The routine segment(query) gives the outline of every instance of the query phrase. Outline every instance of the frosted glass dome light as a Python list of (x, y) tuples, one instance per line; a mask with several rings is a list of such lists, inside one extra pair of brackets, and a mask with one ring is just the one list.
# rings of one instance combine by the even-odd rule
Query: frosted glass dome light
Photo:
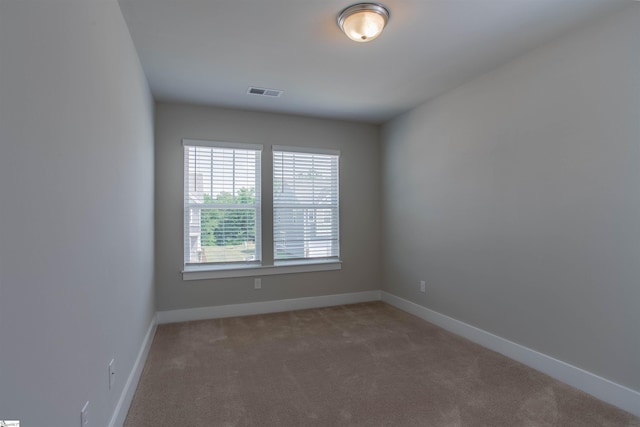
[(367, 42), (375, 39), (381, 34), (387, 23), (390, 15), (387, 8), (377, 3), (360, 3), (351, 6), (343, 10), (338, 16), (338, 24), (342, 31), (352, 40), (359, 42)]

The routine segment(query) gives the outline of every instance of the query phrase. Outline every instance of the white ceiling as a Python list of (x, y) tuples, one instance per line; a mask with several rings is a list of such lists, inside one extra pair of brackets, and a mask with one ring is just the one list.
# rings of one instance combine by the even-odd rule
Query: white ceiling
[[(503, 63), (592, 19), (633, 0), (384, 0), (391, 13), (389, 24), (380, 38), (369, 43), (356, 43), (348, 39), (336, 26), (336, 15), (344, 8), (358, 1), (334, 0), (118, 0), (155, 98), (161, 101), (172, 101), (372, 122), (382, 122)], [(246, 94), (248, 85), (285, 90), (280, 98), (269, 98)]]

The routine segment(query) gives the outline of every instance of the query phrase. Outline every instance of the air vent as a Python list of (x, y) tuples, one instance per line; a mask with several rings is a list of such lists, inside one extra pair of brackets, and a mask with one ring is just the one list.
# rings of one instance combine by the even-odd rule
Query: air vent
[(279, 97), (281, 96), (283, 92), (282, 90), (272, 89), (253, 87), (249, 87), (247, 93), (247, 94), (271, 97)]

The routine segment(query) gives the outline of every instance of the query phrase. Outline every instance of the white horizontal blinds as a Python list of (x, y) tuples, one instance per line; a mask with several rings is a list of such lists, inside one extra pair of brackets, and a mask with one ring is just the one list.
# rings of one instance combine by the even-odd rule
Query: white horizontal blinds
[(339, 258), (339, 153), (327, 151), (317, 152), (307, 149), (296, 149), (284, 147), (273, 147), (273, 158), (274, 260), (289, 260), (319, 258)]
[(261, 191), (260, 184), (261, 146), (253, 145), (184, 140), (184, 216), (185, 220), (184, 233), (184, 265), (194, 265), (242, 262), (259, 262), (261, 258)]

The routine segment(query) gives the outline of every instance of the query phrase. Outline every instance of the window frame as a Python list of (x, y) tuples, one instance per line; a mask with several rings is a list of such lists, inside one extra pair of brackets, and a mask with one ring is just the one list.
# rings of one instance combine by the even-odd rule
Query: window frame
[[(183, 171), (183, 248), (182, 275), (183, 281), (197, 281), (207, 279), (234, 278), (300, 273), (342, 270), (342, 261), (340, 257), (324, 258), (310, 258), (298, 260), (274, 260), (276, 253), (271, 253), (270, 259), (265, 259), (263, 249), (265, 244), (274, 247), (273, 228), (274, 230), (273, 216), (264, 216), (266, 200), (260, 196), (260, 203), (258, 220), (260, 224), (260, 233), (256, 229), (256, 252), (260, 251), (260, 260), (248, 262), (189, 264), (185, 264), (185, 244), (186, 230), (188, 226), (185, 203), (186, 179), (186, 167)], [(265, 176), (270, 178), (265, 187), (271, 190), (271, 213), (273, 213), (273, 151), (277, 148), (287, 150), (298, 150), (318, 154), (340, 154), (339, 150), (331, 150), (320, 148), (302, 148), (277, 145), (271, 146), (271, 170), (270, 174), (265, 174), (265, 166), (269, 166), (263, 144), (255, 144), (186, 138), (182, 140), (183, 150), (183, 164), (184, 166), (185, 146), (197, 146), (247, 149), (258, 149), (260, 153), (260, 161), (257, 174), (260, 186), (260, 195), (264, 194)], [(338, 208), (338, 254), (340, 254), (339, 226), (342, 214)], [(340, 189), (339, 178), (340, 172), (338, 163), (337, 171), (338, 177), (338, 198)], [(264, 232), (271, 229), (271, 233)]]
[[(240, 269), (248, 267), (261, 265), (262, 259), (262, 182), (262, 156), (263, 146), (259, 144), (253, 144), (192, 139), (183, 139), (183, 194), (183, 272), (210, 270)], [(254, 172), (256, 203), (246, 207), (234, 204), (222, 203), (218, 205), (210, 203), (207, 208), (203, 202), (203, 209), (231, 209), (254, 210), (256, 219), (255, 230), (255, 261), (226, 261), (203, 263), (187, 263), (187, 247), (191, 247), (191, 243), (186, 241), (191, 238), (187, 231), (191, 229), (191, 215), (188, 210), (195, 204), (186, 202), (189, 189), (190, 172), (187, 168), (187, 153), (188, 147), (216, 148), (255, 151), (257, 157)]]
[[(274, 265), (290, 265), (291, 263), (302, 264), (311, 264), (321, 262), (329, 262), (340, 261), (340, 171), (340, 150), (274, 145), (272, 147), (272, 196), (273, 222), (272, 226), (273, 234), (273, 239), (272, 244), (274, 256)], [(312, 203), (302, 204), (297, 209), (310, 210), (315, 211), (314, 216), (318, 214), (317, 210), (323, 209), (327, 209), (335, 210), (335, 221), (332, 222), (332, 228), (336, 231), (331, 233), (331, 237), (336, 240), (331, 244), (331, 251), (337, 254), (323, 257), (309, 256), (286, 258), (277, 258), (276, 225), (276, 195), (275, 186), (276, 164), (275, 157), (277, 152), (292, 154), (327, 156), (335, 157), (335, 177), (330, 177), (331, 181), (335, 180), (335, 188), (331, 187), (331, 194), (335, 193), (335, 203), (325, 205)], [(296, 204), (289, 203), (289, 209), (296, 209)], [(308, 249), (306, 246), (310, 241), (304, 240), (305, 253)], [(302, 193), (307, 196), (312, 195), (307, 190)], [(285, 202), (280, 208), (285, 209), (287, 204)], [(314, 220), (313, 227), (317, 226)], [(306, 230), (303, 234), (307, 234)]]

